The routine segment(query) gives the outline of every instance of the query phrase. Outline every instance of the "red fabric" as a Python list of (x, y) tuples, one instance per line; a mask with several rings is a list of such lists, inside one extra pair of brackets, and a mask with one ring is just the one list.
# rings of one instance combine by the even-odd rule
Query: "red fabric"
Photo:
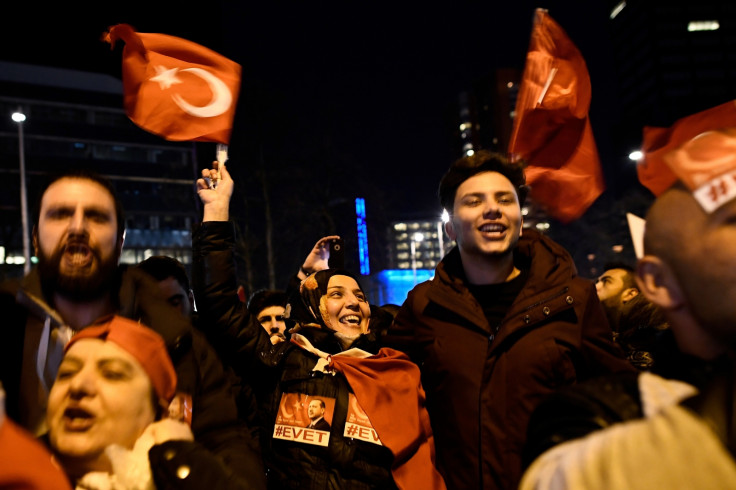
[(645, 186), (657, 197), (677, 181), (677, 177), (666, 162), (665, 156), (696, 136), (707, 131), (736, 126), (736, 101), (730, 101), (698, 113), (677, 120), (670, 128), (650, 127), (645, 127), (643, 131), (643, 138), (642, 151), (644, 155), (637, 168), (639, 180)]
[(363, 359), (337, 356), (330, 356), (330, 367), (344, 374), (360, 405), (370, 420), (381, 441), (394, 455), (392, 474), (399, 489), (446, 489), (445, 483), (435, 466), (435, 447), (428, 413), (425, 406), (425, 394), (421, 385), (419, 368), (403, 353), (389, 348), (382, 348), (377, 354)]
[(531, 186), (530, 196), (536, 202), (546, 207), (546, 212), (563, 222), (569, 222), (580, 217), (604, 190), (602, 170), (588, 115), (591, 98), (590, 78), (582, 55), (563, 30), (543, 9), (536, 9), (528, 53), (516, 104), (513, 130), (508, 150), (513, 160), (524, 159), (527, 165), (527, 183)]
[(72, 490), (65, 474), (52, 458), (51, 453), (38, 441), (30, 434), (6, 417), (0, 426), (0, 488), (6, 489), (29, 490)]
[(182, 38), (156, 33), (137, 33), (128, 24), (118, 24), (110, 28), (102, 37), (114, 47), (116, 41), (122, 39), (125, 43), (123, 54), (123, 69), (124, 105), (128, 116), (136, 124), (145, 130), (172, 141), (199, 141), (229, 144), (241, 79), (241, 69), (240, 65), (207, 48)]
[(162, 337), (155, 331), (130, 319), (113, 314), (102, 323), (84, 328), (73, 336), (65, 347), (65, 352), (77, 341), (87, 338), (95, 338), (115, 343), (136, 358), (146, 372), (157, 395), (168, 402), (173, 399), (177, 383), (176, 373)]

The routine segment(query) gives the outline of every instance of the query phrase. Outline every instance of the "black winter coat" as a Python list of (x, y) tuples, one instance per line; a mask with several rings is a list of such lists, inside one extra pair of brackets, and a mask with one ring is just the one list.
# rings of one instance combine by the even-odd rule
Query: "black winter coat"
[[(241, 376), (251, 382), (256, 392), (262, 429), (262, 446), (270, 488), (331, 489), (395, 489), (391, 472), (393, 456), (387, 448), (343, 435), (351, 390), (344, 376), (313, 371), (317, 360), (316, 356), (289, 342), (272, 345), (267, 333), (238, 298), (233, 253), (234, 237), (232, 224), (228, 222), (206, 222), (195, 229), (193, 236), (193, 262), (192, 283), (201, 318), (210, 330), (207, 335)], [(283, 393), (297, 393), (317, 397), (333, 398), (335, 402), (329, 445), (325, 447), (275, 438), (276, 420)], [(333, 354), (341, 351), (342, 347), (331, 331), (304, 328), (301, 332), (317, 349)], [(375, 354), (379, 349), (372, 335), (363, 335), (352, 345)]]

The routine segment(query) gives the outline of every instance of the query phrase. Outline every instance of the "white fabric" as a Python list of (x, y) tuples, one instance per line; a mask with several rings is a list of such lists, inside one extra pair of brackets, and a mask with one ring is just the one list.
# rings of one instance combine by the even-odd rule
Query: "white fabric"
[(736, 488), (736, 465), (728, 452), (708, 426), (688, 410), (677, 404), (684, 393), (693, 390), (692, 386), (681, 384), (677, 385), (652, 375), (644, 377), (642, 397), (647, 399), (649, 417), (616, 425), (583, 438), (559, 445), (542, 454), (527, 470), (519, 487), (520, 490), (572, 490), (593, 489), (608, 490), (695, 489), (702, 490)]
[(148, 456), (148, 452), (154, 444), (154, 438), (150, 431), (145, 431), (138, 439), (133, 449), (129, 450), (117, 445), (111, 445), (106, 448), (105, 452), (113, 467), (113, 473), (97, 472), (88, 473), (78, 481), (75, 490), (155, 490)]
[(291, 337), (291, 341), (303, 349), (318, 356), (318, 360), (313, 370), (323, 372), (329, 374), (336, 374), (334, 370), (329, 369), (330, 356), (336, 356), (364, 358), (374, 355), (359, 348), (352, 348), (337, 354), (329, 354), (314, 347), (308, 339), (297, 333), (293, 333)]
[(697, 389), (693, 386), (685, 382), (674, 380), (669, 380), (648, 372), (642, 372), (638, 378), (638, 382), (643, 413), (645, 417), (650, 417), (660, 412), (665, 408), (679, 403), (685, 399), (697, 394)]

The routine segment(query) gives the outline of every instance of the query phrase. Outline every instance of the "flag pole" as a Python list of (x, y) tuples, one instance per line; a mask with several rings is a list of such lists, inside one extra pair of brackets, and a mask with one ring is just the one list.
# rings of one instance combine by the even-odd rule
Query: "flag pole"
[(220, 167), (225, 164), (228, 158), (228, 145), (224, 144), (218, 143), (216, 147), (216, 159), (218, 163), (217, 176), (218, 182), (221, 178), (221, 174)]

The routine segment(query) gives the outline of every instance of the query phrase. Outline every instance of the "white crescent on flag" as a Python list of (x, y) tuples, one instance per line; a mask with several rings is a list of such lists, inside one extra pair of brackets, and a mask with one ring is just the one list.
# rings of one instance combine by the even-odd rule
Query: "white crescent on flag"
[(201, 68), (169, 69), (162, 66), (155, 66), (157, 74), (149, 79), (149, 81), (158, 82), (162, 90), (167, 89), (174, 84), (184, 83), (177, 76), (178, 71), (187, 72), (199, 77), (207, 83), (212, 93), (212, 97), (209, 103), (203, 106), (195, 106), (188, 102), (179, 94), (171, 94), (172, 99), (181, 110), (195, 117), (206, 118), (219, 116), (229, 110), (232, 103), (232, 96), (231, 92), (225, 83), (213, 74)]

